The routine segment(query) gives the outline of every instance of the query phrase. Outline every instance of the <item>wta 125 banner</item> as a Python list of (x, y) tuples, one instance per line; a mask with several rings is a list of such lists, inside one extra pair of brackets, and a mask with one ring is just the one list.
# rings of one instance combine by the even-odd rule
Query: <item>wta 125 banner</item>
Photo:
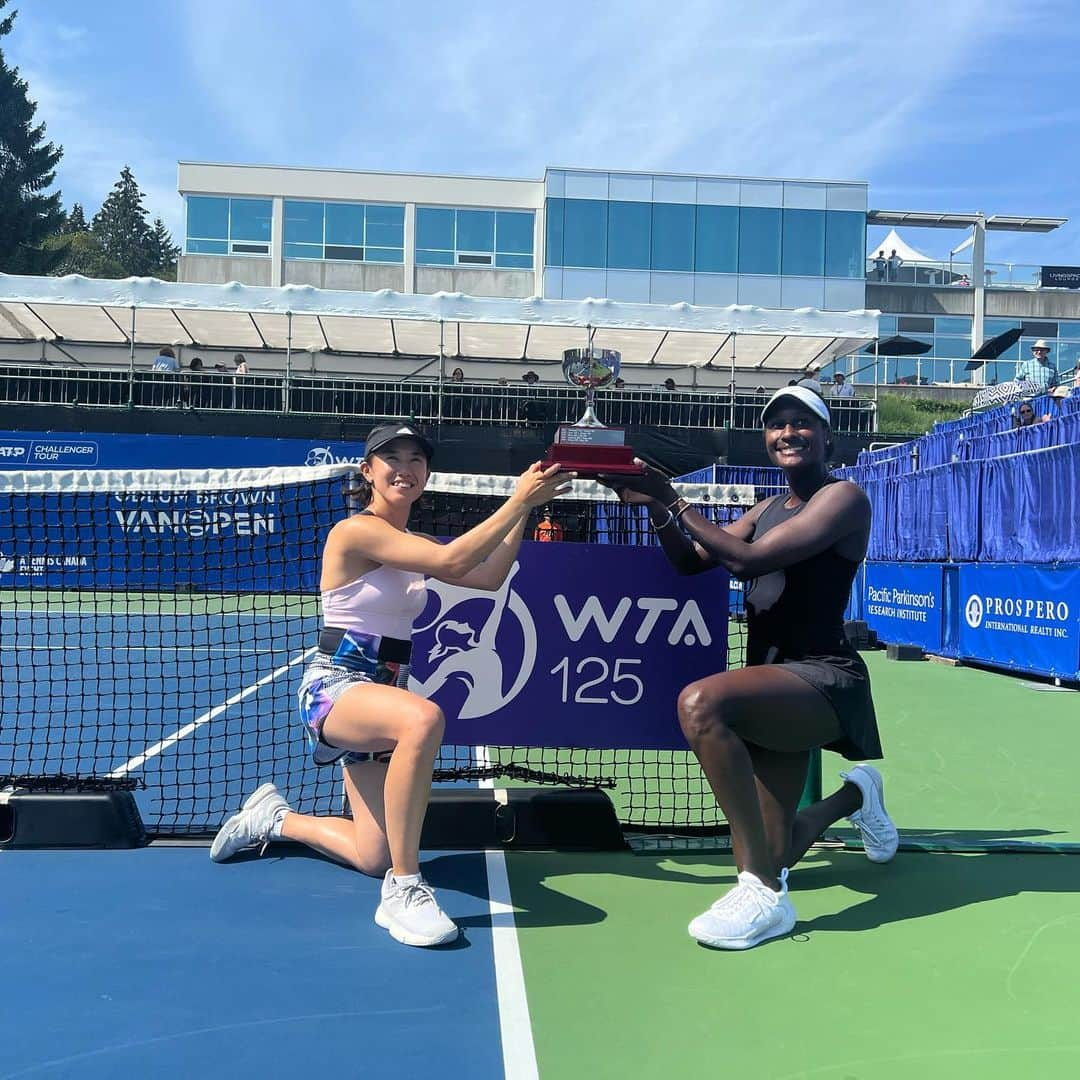
[(414, 627), (410, 689), (439, 702), (448, 717), (445, 743), (604, 748), (687, 749), (675, 715), (678, 692), (691, 681), (724, 670), (727, 661), (728, 575), (720, 569), (692, 577), (678, 576), (657, 548), (596, 545), (526, 543), (506, 584), (496, 593), (477, 592), (429, 580), (428, 605)]

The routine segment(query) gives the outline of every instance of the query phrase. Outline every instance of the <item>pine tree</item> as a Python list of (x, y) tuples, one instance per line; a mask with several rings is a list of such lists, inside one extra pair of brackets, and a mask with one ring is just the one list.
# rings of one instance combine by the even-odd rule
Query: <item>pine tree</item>
[(143, 276), (154, 270), (151, 234), (143, 204), (143, 195), (129, 167), (125, 164), (117, 182), (92, 221), (91, 230), (106, 254), (122, 266), (128, 275)]
[(151, 261), (150, 271), (154, 276), (167, 280), (175, 280), (177, 262), (181, 249), (173, 243), (171, 235), (161, 218), (155, 218), (149, 237), (149, 242)]
[(82, 205), (76, 201), (68, 215), (62, 231), (68, 234), (80, 233), (89, 231), (89, 226), (85, 218), (85, 214)]
[[(62, 156), (62, 148), (45, 141), (45, 124), (33, 122), (38, 105), (29, 99), (27, 83), (19, 77), (18, 68), (9, 68), (0, 49), (0, 272), (45, 274), (62, 258), (62, 252), (42, 247), (44, 240), (61, 229), (64, 219), (59, 192), (46, 193), (55, 181), (55, 168)], [(16, 12), (0, 18), (0, 39), (11, 32)], [(0, 0), (0, 12), (9, 1)]]

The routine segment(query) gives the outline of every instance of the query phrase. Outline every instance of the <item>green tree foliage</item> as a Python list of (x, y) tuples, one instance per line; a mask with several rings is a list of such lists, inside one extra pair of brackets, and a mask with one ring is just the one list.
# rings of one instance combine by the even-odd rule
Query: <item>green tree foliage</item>
[[(43, 243), (63, 226), (64, 218), (59, 192), (47, 193), (55, 179), (55, 168), (62, 155), (62, 148), (45, 141), (45, 124), (34, 122), (37, 105), (28, 97), (28, 87), (16, 68), (9, 67), (0, 48), (0, 272), (42, 274), (50, 272), (62, 257), (62, 251)], [(10, 32), (16, 16), (14, 12), (0, 18), (0, 40)], [(9, 1), (0, 0), (0, 14)]]
[(154, 276), (167, 280), (175, 280), (177, 262), (181, 249), (173, 242), (170, 234), (161, 218), (155, 218), (149, 237), (151, 259)]
[(85, 218), (85, 214), (82, 205), (76, 202), (73, 206), (71, 211), (68, 215), (62, 232), (69, 234), (84, 232), (88, 232), (90, 227)]
[(54, 235), (44, 242), (47, 250), (58, 252), (58, 259), (51, 272), (56, 275), (78, 274), (93, 278), (118, 279), (128, 276), (123, 265), (106, 253), (97, 237), (86, 227)]
[(180, 249), (173, 243), (170, 234), (160, 218), (149, 224), (143, 201), (144, 197), (130, 168), (125, 165), (115, 185), (91, 223), (91, 233), (109, 259), (123, 268), (123, 276), (155, 276), (173, 280)]

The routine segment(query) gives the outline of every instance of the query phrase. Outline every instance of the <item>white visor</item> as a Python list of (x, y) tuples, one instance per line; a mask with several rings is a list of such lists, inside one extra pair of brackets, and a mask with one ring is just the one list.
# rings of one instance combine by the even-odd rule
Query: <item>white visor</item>
[(831, 416), (828, 408), (823, 399), (815, 392), (807, 387), (797, 386), (782, 387), (774, 393), (762, 411), (761, 420), (763, 425), (770, 409), (785, 398), (793, 398), (808, 408), (827, 425), (831, 427)]

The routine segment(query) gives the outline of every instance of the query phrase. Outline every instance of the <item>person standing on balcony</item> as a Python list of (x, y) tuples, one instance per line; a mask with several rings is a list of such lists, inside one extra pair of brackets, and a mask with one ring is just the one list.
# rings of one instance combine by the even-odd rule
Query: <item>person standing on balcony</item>
[(873, 260), (876, 280), (880, 282), (886, 281), (886, 276), (888, 265), (888, 261), (885, 256), (883, 248), (877, 254)]
[(892, 249), (887, 261), (888, 273), (888, 280), (895, 281), (899, 281), (899, 271), (903, 263), (902, 259), (898, 254), (896, 249)]
[(1050, 348), (1046, 340), (1040, 339), (1031, 344), (1031, 357), (1017, 366), (1016, 381), (1030, 383), (1035, 392), (1041, 392), (1056, 386), (1059, 381), (1058, 370), (1050, 359)]
[(846, 382), (845, 373), (837, 371), (833, 376), (833, 384), (831, 388), (830, 396), (836, 398), (847, 398), (849, 399), (854, 397), (854, 389), (852, 385)]

